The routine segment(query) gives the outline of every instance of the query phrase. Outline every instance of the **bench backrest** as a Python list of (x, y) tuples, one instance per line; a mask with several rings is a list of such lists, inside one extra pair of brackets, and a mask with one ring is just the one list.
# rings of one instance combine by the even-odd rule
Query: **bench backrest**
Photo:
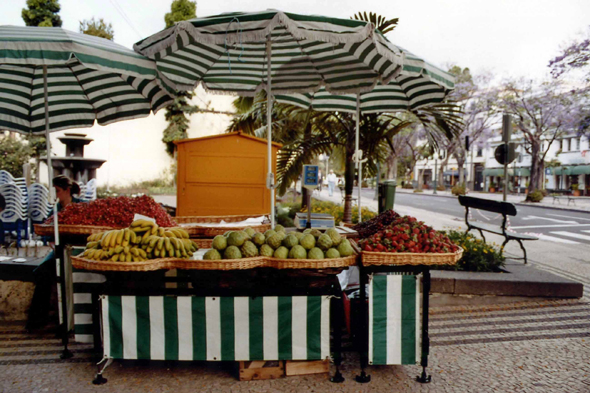
[(516, 208), (512, 203), (496, 201), (485, 199), (473, 197), (465, 196), (459, 196), (459, 203), (465, 207), (479, 209), (492, 212), (499, 213), (505, 215), (516, 216), (517, 213)]

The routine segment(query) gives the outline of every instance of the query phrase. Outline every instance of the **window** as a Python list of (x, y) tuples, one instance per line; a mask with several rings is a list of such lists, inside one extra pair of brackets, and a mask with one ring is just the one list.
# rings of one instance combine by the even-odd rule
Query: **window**
[(565, 139), (562, 139), (560, 142), (560, 149), (562, 152), (565, 151)]
[(565, 143), (566, 149), (565, 151), (569, 151), (573, 150), (571, 148), (571, 139), (565, 139)]
[(478, 147), (477, 150), (477, 157), (482, 157), (483, 155), (483, 149)]
[(578, 151), (580, 150), (581, 138), (574, 138), (574, 144), (575, 142), (574, 150)]

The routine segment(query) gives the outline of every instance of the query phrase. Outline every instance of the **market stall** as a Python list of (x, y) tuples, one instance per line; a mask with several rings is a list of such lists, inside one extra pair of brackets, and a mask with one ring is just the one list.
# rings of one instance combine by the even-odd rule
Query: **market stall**
[[(75, 309), (86, 311), (75, 316), (84, 320), (86, 327), (76, 328), (77, 338), (93, 341), (98, 348), (102, 345), (104, 361), (94, 383), (103, 383), (102, 370), (114, 359), (241, 361), (278, 361), (283, 362), (299, 360), (324, 361), (334, 352), (337, 368), (340, 363), (340, 337), (342, 318), (341, 288), (337, 276), (342, 270), (357, 264), (357, 257), (349, 241), (332, 229), (322, 233), (317, 230), (288, 233), (281, 227), (261, 233), (249, 228), (216, 236), (213, 240), (211, 249), (195, 251), (193, 242), (182, 228), (162, 228), (145, 220), (136, 220), (127, 228), (91, 235), (83, 252), (73, 257), (75, 298)], [(172, 278), (165, 273), (174, 268), (185, 273)], [(330, 346), (330, 330), (334, 325), (334, 346)], [(342, 377), (337, 369), (333, 381), (340, 381)]]

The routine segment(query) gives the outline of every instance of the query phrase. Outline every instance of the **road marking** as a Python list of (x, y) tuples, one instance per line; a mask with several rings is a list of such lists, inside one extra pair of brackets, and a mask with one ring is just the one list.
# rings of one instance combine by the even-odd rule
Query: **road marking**
[[(560, 243), (571, 244), (581, 244), (578, 242), (566, 239), (559, 238), (547, 235), (541, 234), (539, 234), (538, 237), (542, 240), (546, 240)], [(551, 232), (554, 233), (556, 232)]]
[(522, 218), (523, 221), (530, 220), (538, 219), (543, 220), (547, 220), (552, 222), (568, 224), (578, 224), (578, 222), (576, 221), (571, 221), (559, 220), (551, 218), (536, 216), (532, 215), (528, 215), (528, 216)]
[(590, 221), (590, 219), (586, 218), (576, 217), (566, 216), (554, 214), (548, 213), (546, 214), (549, 215), (559, 217), (566, 218), (570, 218), (578, 220), (585, 220)]
[(549, 233), (551, 233), (569, 237), (585, 240), (590, 240), (590, 236), (564, 231), (556, 231), (552, 232)]
[(590, 226), (590, 224), (565, 224), (561, 225), (557, 224), (555, 225), (542, 225), (522, 226), (514, 226), (510, 228), (513, 229), (519, 229), (538, 228), (549, 228), (570, 227), (586, 227)]

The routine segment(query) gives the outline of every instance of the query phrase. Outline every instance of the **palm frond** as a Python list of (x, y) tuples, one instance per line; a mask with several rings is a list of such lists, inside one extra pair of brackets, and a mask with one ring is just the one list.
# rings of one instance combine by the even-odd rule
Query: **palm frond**
[(358, 12), (350, 19), (360, 20), (370, 22), (382, 33), (385, 34), (395, 29), (400, 18), (387, 19), (384, 17), (375, 13), (371, 12), (368, 15), (367, 12)]

